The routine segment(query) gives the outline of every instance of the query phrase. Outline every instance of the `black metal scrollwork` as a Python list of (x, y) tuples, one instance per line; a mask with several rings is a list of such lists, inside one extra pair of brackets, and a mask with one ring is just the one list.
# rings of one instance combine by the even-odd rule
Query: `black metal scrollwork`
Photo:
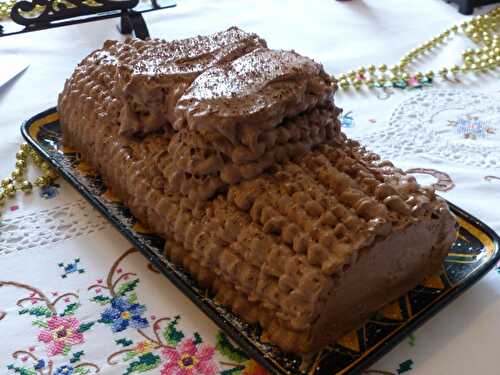
[[(131, 9), (138, 4), (139, 0), (92, 0), (92, 2), (85, 0), (34, 0), (32, 1), (20, 1), (14, 5), (11, 11), (11, 17), (14, 22), (27, 27), (33, 27), (46, 26), (52, 22), (81, 16), (96, 14), (103, 12)], [(43, 11), (38, 15), (30, 17), (25, 14), (35, 10), (37, 6), (43, 7)]]
[[(177, 6), (173, 0), (151, 0), (147, 1), (131, 0), (20, 0), (12, 7), (10, 15), (13, 23), (0, 25), (0, 37), (4, 36), (86, 22), (115, 17), (121, 17), (119, 30), (124, 34), (134, 33), (136, 37), (144, 39), (150, 36), (142, 13)], [(24, 28), (12, 30), (16, 23)]]

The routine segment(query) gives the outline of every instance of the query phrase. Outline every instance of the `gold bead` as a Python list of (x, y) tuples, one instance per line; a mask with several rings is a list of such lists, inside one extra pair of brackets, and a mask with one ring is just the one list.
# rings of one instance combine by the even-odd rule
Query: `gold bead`
[(366, 73), (366, 69), (365, 67), (361, 67), (357, 69), (358, 76), (359, 75), (364, 75)]
[(382, 78), (381, 76), (378, 80), (378, 83), (383, 86), (387, 82), (386, 78), (382, 76)]
[(12, 184), (8, 184), (4, 189), (4, 194), (8, 196), (8, 197), (12, 197), (15, 196), (16, 191), (16, 187)]
[(494, 67), (496, 64), (495, 65), (495, 60), (493, 59), (489, 59), (487, 62), (487, 63), (490, 67)]
[(347, 76), (352, 80), (356, 77), (356, 72), (355, 72), (351, 70), (347, 72)]
[(30, 147), (27, 143), (22, 143), (20, 146), (20, 151), (27, 153), (28, 151), (33, 150)]
[(362, 86), (362, 81), (357, 79), (355, 81), (354, 79), (353, 86), (356, 90), (359, 90)]
[(448, 72), (448, 69), (445, 67), (444, 67), (439, 70), (439, 74), (442, 76), (446, 76)]
[(483, 62), (485, 61), (481, 62), (479, 66), (480, 66), (480, 70), (483, 72), (484, 72), (488, 69), (488, 65), (487, 62)]
[(11, 178), (4, 178), (0, 183), (3, 188), (4, 188), (13, 182)]
[(478, 66), (475, 64), (471, 64), (469, 67), (470, 71), (474, 71), (478, 69)]
[(51, 169), (50, 165), (46, 162), (42, 162), (40, 165), (40, 169), (41, 167), (42, 171), (47, 172), (51, 170)]
[(470, 37), (474, 32), (475, 28), (471, 26), (467, 27), (464, 31), (465, 34)]
[(404, 72), (401, 76), (402, 80), (407, 81), (410, 79), (410, 75), (406, 72)]
[(456, 25), (453, 26), (449, 29), (453, 32), (457, 32), (458, 30), (458, 26)]
[(457, 65), (455, 65), (451, 67), (450, 70), (451, 73), (456, 74), (460, 71), (460, 67)]
[(36, 186), (41, 187), (46, 187), (49, 183), (49, 182), (46, 177), (42, 176), (38, 176), (40, 177), (37, 177), (34, 183)]
[(381, 64), (378, 68), (380, 72), (385, 73), (383, 72), (387, 71), (387, 65), (385, 64)]
[(418, 80), (421, 80), (423, 78), (423, 74), (420, 72), (416, 72), (418, 73), (415, 73), (414, 77)]
[(393, 66), (391, 66), (389, 70), (395, 75), (400, 71), (400, 70), (399, 66), (395, 65)]
[(30, 156), (32, 158), (36, 157), (38, 155), (36, 151), (34, 149), (30, 148), (29, 150), (28, 148), (27, 154), (28, 152), (28, 156)]
[(11, 173), (11, 178), (14, 180), (16, 180), (22, 176), (22, 173), (20, 169), (19, 168), (15, 168)]
[(16, 153), (16, 159), (19, 160), (25, 160), (27, 157), (27, 153), (23, 151), (22, 152), (21, 150)]
[(369, 65), (368, 68), (367, 67), (369, 73), (372, 74), (376, 71), (376, 69), (375, 65), (371, 64), (373, 65)]
[(33, 161), (37, 166), (40, 166), (43, 161), (43, 160), (39, 155), (35, 153), (36, 154), (32, 155)]
[(468, 26), (468, 22), (462, 22), (460, 25), (460, 26), (462, 29), (466, 29)]
[(31, 193), (33, 187), (32, 183), (26, 180), (22, 182), (21, 187), (20, 187), (23, 192), (27, 193)]
[(370, 78), (364, 81), (365, 83), (368, 87), (372, 87), (373, 86), (375, 82), (374, 79)]
[(339, 82), (347, 79), (347, 76), (344, 74), (340, 74), (338, 78), (338, 80)]
[(431, 79), (434, 77), (434, 73), (431, 69), (430, 71), (429, 71), (424, 75), (428, 78)]
[(392, 83), (396, 83), (400, 81), (400, 79), (397, 75), (393, 75), (390, 79), (390, 80)]
[(17, 160), (15, 164), (16, 168), (21, 169), (19, 170), (24, 170), (26, 167), (27, 166), (25, 161), (21, 159), (22, 160)]

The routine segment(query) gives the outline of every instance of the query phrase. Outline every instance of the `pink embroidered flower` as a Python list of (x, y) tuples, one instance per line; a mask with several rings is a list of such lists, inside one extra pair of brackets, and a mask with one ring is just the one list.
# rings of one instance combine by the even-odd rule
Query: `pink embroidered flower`
[(46, 349), (49, 356), (53, 356), (69, 351), (72, 345), (82, 344), (84, 340), (83, 334), (79, 331), (80, 327), (80, 322), (73, 317), (66, 317), (52, 316), (47, 322), (49, 328), (39, 333), (38, 337), (38, 341), (46, 343)]
[(183, 340), (175, 349), (168, 348), (163, 350), (163, 354), (166, 358), (166, 363), (161, 371), (161, 375), (217, 375), (219, 372), (219, 366), (213, 359), (215, 351), (214, 348), (204, 344), (196, 345), (195, 341), (191, 338)]

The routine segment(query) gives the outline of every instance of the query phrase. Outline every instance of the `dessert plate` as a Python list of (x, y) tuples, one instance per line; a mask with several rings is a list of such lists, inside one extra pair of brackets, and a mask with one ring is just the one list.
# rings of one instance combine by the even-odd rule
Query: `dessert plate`
[(308, 358), (302, 358), (284, 353), (268, 342), (258, 327), (246, 324), (222, 306), (216, 303), (206, 291), (199, 288), (189, 275), (170, 263), (163, 255), (163, 239), (143, 229), (126, 208), (110, 194), (103, 182), (80, 158), (78, 151), (66, 148), (62, 144), (62, 136), (56, 108), (51, 108), (27, 120), (22, 126), (22, 134), (29, 144), (33, 147), (128, 239), (173, 283), (251, 356), (274, 374), (303, 374), (312, 375), (355, 374), (360, 372), (387, 352), (428, 319), (434, 315), (482, 277), (496, 264), (500, 256), (498, 236), (486, 225), (454, 205), (449, 205), (459, 221), (459, 235), (443, 264), (441, 273), (424, 279), (421, 284), (380, 311), (360, 328), (344, 336), (333, 345)]

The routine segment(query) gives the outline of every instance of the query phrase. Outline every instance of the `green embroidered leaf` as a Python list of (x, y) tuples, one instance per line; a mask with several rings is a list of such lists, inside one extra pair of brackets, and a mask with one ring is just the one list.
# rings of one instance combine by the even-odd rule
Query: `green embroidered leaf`
[(109, 303), (111, 300), (109, 297), (100, 295), (98, 295), (94, 297), (89, 301), (95, 302), (101, 305), (105, 305)]
[(120, 339), (116, 340), (115, 339), (115, 343), (124, 347), (127, 347), (133, 344), (133, 341), (125, 338)]
[(241, 350), (232, 344), (224, 333), (218, 332), (216, 340), (216, 349), (224, 356), (233, 362), (238, 363), (243, 363), (249, 359), (247, 355)]
[(123, 296), (127, 293), (133, 291), (137, 286), (139, 282), (139, 279), (137, 279), (121, 284), (116, 294), (118, 295), (116, 296)]
[(148, 353), (141, 356), (135, 361), (131, 363), (124, 374), (125, 375), (129, 375), (133, 373), (144, 372), (148, 371), (157, 367), (161, 364), (160, 356), (159, 356), (152, 353)]
[(48, 318), (52, 316), (52, 313), (47, 307), (43, 306), (35, 306), (37, 307), (25, 308), (20, 310), (19, 313), (21, 315), (27, 314), (39, 317), (44, 316)]
[(180, 316), (176, 316), (168, 325), (164, 330), (163, 332), (163, 336), (165, 339), (168, 345), (175, 346), (184, 338), (184, 334), (180, 331), (176, 329), (176, 325), (177, 326), (180, 319)]
[(60, 315), (61, 316), (73, 315), (76, 311), (81, 305), (80, 303), (72, 303), (68, 305), (67, 305), (65, 309)]
[(239, 366), (234, 368), (225, 370), (221, 372), (220, 371), (220, 375), (239, 375), (241, 374), (245, 367), (243, 366)]
[(70, 359), (70, 363), (75, 363), (79, 361), (80, 361), (81, 357), (85, 354), (84, 351), (79, 351), (72, 354), (72, 358)]
[(97, 322), (105, 324), (112, 324), (114, 322), (113, 319), (109, 318), (103, 318), (101, 317)]
[(62, 354), (66, 356), (67, 355), (70, 353), (71, 349), (72, 348), (68, 345), (64, 347)]
[(194, 342), (195, 345), (198, 345), (202, 343), (203, 342), (202, 338), (197, 331), (193, 335), (195, 339)]
[(129, 361), (134, 358), (138, 355), (138, 353), (134, 351), (129, 351), (131, 352), (127, 352), (123, 358), (123, 361), (127, 362), (128, 361)]
[(40, 328), (48, 328), (48, 324), (44, 321), (39, 319), (32, 321), (32, 325)]
[(87, 322), (89, 323), (85, 323), (81, 324), (77, 330), (77, 332), (82, 333), (89, 330), (95, 323), (96, 322)]
[(9, 371), (10, 370), (13, 370), (16, 374), (23, 375), (37, 375), (36, 371), (33, 370), (26, 367), (25, 366), (21, 367), (8, 366)]
[(87, 368), (81, 367), (77, 367), (79, 368), (74, 369), (73, 374), (78, 375), (85, 375), (89, 374), (91, 370)]
[(138, 299), (137, 294), (134, 292), (132, 292), (127, 299), (127, 300), (130, 304), (134, 304), (137, 303)]

